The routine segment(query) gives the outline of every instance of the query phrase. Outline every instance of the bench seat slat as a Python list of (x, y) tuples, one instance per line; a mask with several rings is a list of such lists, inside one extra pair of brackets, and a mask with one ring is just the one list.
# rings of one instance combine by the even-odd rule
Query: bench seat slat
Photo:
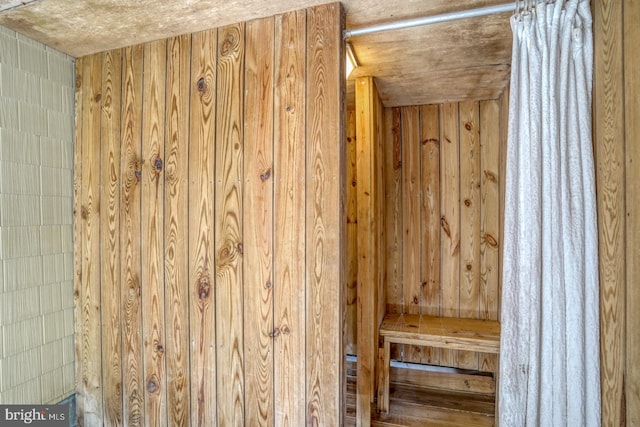
[(488, 353), (499, 353), (500, 331), (500, 326), (497, 321), (473, 319), (449, 318), (403, 314), (387, 314), (384, 319), (379, 333), (384, 339), (394, 343), (436, 347), (460, 350), (476, 351)]

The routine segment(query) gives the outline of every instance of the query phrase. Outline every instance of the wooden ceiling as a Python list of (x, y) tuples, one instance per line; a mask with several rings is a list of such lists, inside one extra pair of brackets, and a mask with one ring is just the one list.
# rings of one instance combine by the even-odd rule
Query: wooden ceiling
[[(348, 85), (349, 99), (353, 98), (353, 77), (374, 75), (385, 106), (410, 105), (454, 101), (497, 98), (503, 91), (509, 78), (512, 37), (508, 12), (490, 16), (354, 37), (350, 40), (360, 65), (352, 74)], [(323, 3), (328, 0), (25, 0), (0, 0), (0, 24), (75, 57), (162, 38), (208, 29)], [(343, 0), (347, 29), (353, 29), (371, 25), (498, 4), (505, 4), (505, 0)]]

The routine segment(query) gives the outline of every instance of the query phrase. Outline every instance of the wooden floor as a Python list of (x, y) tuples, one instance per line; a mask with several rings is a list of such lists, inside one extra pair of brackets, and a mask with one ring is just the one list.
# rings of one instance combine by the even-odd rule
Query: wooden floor
[[(391, 376), (390, 397), (390, 409), (388, 414), (378, 414), (374, 403), (372, 407), (371, 426), (450, 426), (485, 427), (494, 425), (494, 388), (491, 377), (486, 377), (467, 375), (460, 382), (455, 374), (437, 374), (441, 376), (447, 375), (454, 378), (450, 381), (440, 380), (435, 384), (430, 384), (426, 381), (415, 381), (417, 377), (426, 378), (422, 373), (405, 369), (396, 369), (396, 375)], [(346, 426), (356, 426), (356, 379), (355, 364), (347, 363), (347, 387)], [(443, 389), (443, 385), (450, 386), (454, 389)]]

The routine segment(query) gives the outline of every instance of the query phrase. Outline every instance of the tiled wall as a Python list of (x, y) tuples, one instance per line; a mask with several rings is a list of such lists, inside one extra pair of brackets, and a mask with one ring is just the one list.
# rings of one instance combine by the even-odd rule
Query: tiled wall
[(56, 403), (74, 392), (73, 253), (72, 234), (74, 59), (0, 26), (0, 403)]

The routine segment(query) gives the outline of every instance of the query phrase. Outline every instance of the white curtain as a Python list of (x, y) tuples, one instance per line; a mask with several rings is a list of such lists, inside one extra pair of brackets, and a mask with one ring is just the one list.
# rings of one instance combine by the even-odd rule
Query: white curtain
[(499, 387), (499, 426), (600, 426), (599, 318), (597, 236), (594, 166), (591, 133), (591, 99), (593, 46), (591, 13), (588, 0), (544, 1), (512, 17), (513, 42), (506, 183), (501, 344)]

